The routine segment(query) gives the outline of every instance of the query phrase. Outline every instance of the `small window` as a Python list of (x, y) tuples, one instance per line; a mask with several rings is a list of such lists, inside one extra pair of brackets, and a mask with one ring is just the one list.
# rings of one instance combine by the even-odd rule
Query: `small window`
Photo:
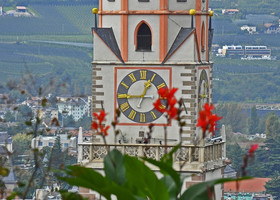
[(177, 0), (177, 2), (187, 2), (187, 0)]
[(115, 0), (107, 0), (110, 2), (115, 2)]
[(68, 148), (69, 144), (68, 143), (64, 143), (64, 147), (67, 148)]
[(49, 142), (49, 146), (53, 146), (53, 142)]
[(43, 146), (43, 142), (39, 141), (39, 146)]
[(151, 51), (151, 43), (152, 39), (151, 35), (151, 31), (149, 27), (146, 23), (144, 23), (139, 27), (137, 35), (137, 51)]
[(138, 2), (149, 2), (151, 0), (138, 0)]

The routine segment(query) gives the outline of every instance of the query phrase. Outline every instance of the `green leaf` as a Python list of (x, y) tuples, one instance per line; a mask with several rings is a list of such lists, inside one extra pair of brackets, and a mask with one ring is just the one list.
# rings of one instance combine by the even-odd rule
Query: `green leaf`
[(158, 167), (159, 167), (160, 170), (162, 174), (164, 174), (168, 175), (172, 178), (175, 183), (178, 190), (176, 191), (177, 195), (180, 191), (182, 186), (182, 182), (180, 178), (180, 175), (174, 170), (172, 166), (169, 165), (169, 163), (165, 163), (165, 162), (161, 160), (162, 161), (158, 161), (148, 158), (141, 158), (144, 160)]
[(0, 175), (3, 176), (8, 176), (9, 174), (9, 169), (1, 167), (0, 168)]
[(45, 107), (47, 103), (47, 99), (45, 97), (42, 101), (42, 107)]
[(32, 122), (31, 121), (27, 121), (24, 123), (28, 126), (32, 126)]
[(228, 178), (223, 178), (215, 180), (199, 183), (191, 186), (185, 191), (179, 200), (209, 200), (209, 196), (208, 192), (209, 188), (213, 194), (214, 187), (215, 185), (227, 182), (244, 180), (249, 179), (251, 179), (251, 177), (243, 177), (241, 178), (236, 179)]
[(126, 181), (125, 172), (124, 160), (123, 155), (117, 150), (115, 149), (111, 151), (106, 155), (104, 159), (104, 170), (107, 178), (108, 178), (112, 181), (113, 181), (119, 185), (122, 185)]
[(180, 143), (178, 144), (168, 153), (164, 155), (161, 159), (161, 161), (167, 164), (172, 167), (173, 163), (173, 154), (180, 148), (181, 144)]
[(131, 157), (127, 155), (124, 155), (126, 174), (127, 181), (125, 185), (130, 189), (132, 193), (141, 198), (141, 197), (145, 199), (148, 197), (152, 200), (169, 200), (169, 196), (168, 191), (165, 185), (159, 180), (154, 172), (141, 161), (137, 158), (135, 157)]
[(84, 200), (84, 199), (80, 194), (68, 192), (66, 191), (60, 191), (60, 193), (62, 197), (63, 200)]
[(71, 185), (81, 186), (82, 187), (91, 189), (96, 191), (108, 199), (111, 199), (111, 193), (112, 192), (108, 191), (108, 187), (112, 187), (110, 181), (97, 172), (92, 169), (78, 166), (69, 166), (68, 169), (67, 174), (71, 176), (72, 177), (60, 177), (60, 179), (65, 181), (69, 183)]
[(99, 193), (107, 199), (111, 199), (112, 194), (116, 195), (118, 199), (129, 200), (136, 200), (136, 199), (131, 191), (122, 186), (120, 186), (113, 182), (108, 179), (109, 178), (104, 177), (99, 173), (92, 169), (79, 166), (68, 166), (68, 168), (65, 172), (70, 176), (68, 177), (59, 177), (60, 179), (65, 181), (69, 183), (70, 185), (74, 185), (90, 189)]
[(11, 200), (15, 199), (15, 197), (19, 194), (15, 192), (12, 192), (7, 198), (7, 200)]
[[(178, 189), (176, 184), (171, 176), (167, 175), (168, 176), (164, 176), (160, 179), (161, 181), (162, 182), (163, 182), (167, 188), (169, 195), (169, 200), (176, 200), (176, 198), (178, 194)], [(180, 190), (182, 188), (179, 188), (179, 192)]]

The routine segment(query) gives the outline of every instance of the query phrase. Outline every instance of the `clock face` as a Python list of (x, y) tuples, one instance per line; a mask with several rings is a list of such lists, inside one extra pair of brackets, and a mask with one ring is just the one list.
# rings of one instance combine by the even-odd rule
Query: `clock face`
[[(145, 69), (139, 69), (127, 74), (121, 81), (118, 86), (117, 91), (117, 100), (118, 106), (125, 117), (134, 122), (141, 123), (150, 123), (158, 119), (161, 115), (163, 114), (154, 108), (153, 104), (158, 98), (158, 89), (167, 87), (167, 85), (163, 78), (160, 75), (153, 71)], [(162, 99), (161, 102), (163, 107), (167, 107), (166, 106), (167, 101)]]
[(208, 78), (207, 73), (205, 69), (203, 69), (200, 74), (199, 84), (198, 93), (198, 107), (199, 111), (204, 107), (202, 106), (206, 103), (209, 103), (209, 89)]

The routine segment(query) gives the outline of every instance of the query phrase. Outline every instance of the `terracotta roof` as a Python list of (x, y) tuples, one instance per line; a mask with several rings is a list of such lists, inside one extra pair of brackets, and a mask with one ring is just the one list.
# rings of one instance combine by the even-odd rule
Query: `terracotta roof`
[(226, 9), (226, 12), (239, 12), (239, 10), (237, 9)]
[(228, 182), (224, 184), (224, 191), (227, 192), (236, 192), (253, 193), (259, 193), (264, 192), (266, 191), (265, 186), (264, 188), (266, 182), (267, 182), (272, 179), (270, 178), (254, 178), (252, 179), (240, 181), (238, 183), (239, 188), (237, 191), (237, 183), (235, 182)]

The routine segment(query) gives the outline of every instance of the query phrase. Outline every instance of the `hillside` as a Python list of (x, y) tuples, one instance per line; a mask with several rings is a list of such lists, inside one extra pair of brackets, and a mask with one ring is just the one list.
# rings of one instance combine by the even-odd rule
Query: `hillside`
[[(58, 84), (64, 82), (66, 83), (63, 89), (58, 93), (64, 93), (80, 95), (85, 94), (89, 95), (91, 92), (91, 73), (92, 48), (88, 48), (92, 42), (91, 29), (94, 20), (91, 11), (92, 8), (97, 6), (95, 3), (90, 5), (81, 5), (71, 6), (59, 5), (53, 6), (35, 5), (31, 7), (39, 16), (30, 18), (22, 17), (10, 17), (8, 16), (0, 17), (0, 32), (0, 69), (2, 73), (0, 75), (0, 84), (4, 84), (9, 80), (19, 80), (23, 75), (29, 71), (36, 77), (38, 84), (42, 84), (46, 83), (52, 78), (56, 79)], [(63, 46), (62, 43), (54, 44), (46, 41), (59, 41), (66, 42)], [(86, 43), (85, 47), (78, 47), (75, 42)]]

